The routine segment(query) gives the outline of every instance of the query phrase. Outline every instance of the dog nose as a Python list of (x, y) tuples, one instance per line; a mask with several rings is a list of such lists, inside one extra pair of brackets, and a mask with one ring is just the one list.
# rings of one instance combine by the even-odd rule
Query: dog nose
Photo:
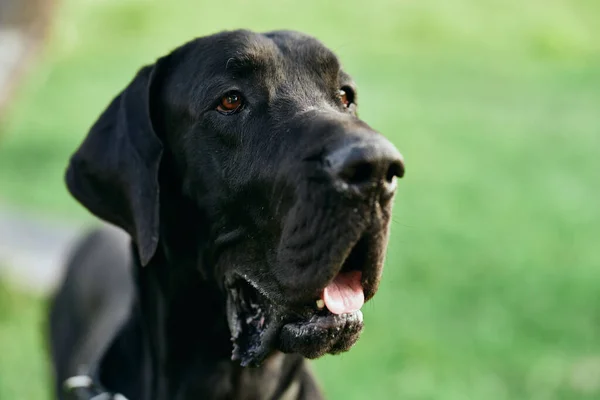
[(403, 157), (394, 145), (383, 137), (374, 135), (372, 139), (357, 142), (345, 145), (333, 152), (324, 159), (337, 186), (347, 190), (367, 194), (378, 191), (383, 195), (391, 196), (394, 192), (396, 187), (395, 177), (401, 178), (404, 174), (404, 164)]

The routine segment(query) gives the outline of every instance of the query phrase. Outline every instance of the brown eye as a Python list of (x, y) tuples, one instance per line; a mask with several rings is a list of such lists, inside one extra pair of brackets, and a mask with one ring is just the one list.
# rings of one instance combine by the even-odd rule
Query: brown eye
[(234, 112), (241, 107), (243, 102), (241, 94), (236, 92), (232, 92), (225, 95), (221, 98), (220, 103), (217, 107), (217, 110), (222, 113), (229, 114)]
[(339, 97), (343, 105), (347, 108), (352, 104), (354, 99), (353, 100), (354, 95), (353, 94), (352, 89), (351, 89), (347, 87), (344, 87), (339, 90)]

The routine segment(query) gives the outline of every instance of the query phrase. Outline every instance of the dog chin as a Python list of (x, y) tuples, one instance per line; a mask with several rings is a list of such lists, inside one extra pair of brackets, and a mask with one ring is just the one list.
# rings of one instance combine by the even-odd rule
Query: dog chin
[(242, 277), (238, 277), (227, 284), (227, 316), (233, 344), (231, 360), (238, 360), (241, 366), (258, 367), (272, 353), (277, 350), (287, 353), (296, 353), (308, 358), (315, 358), (328, 354), (335, 354), (349, 350), (357, 341), (363, 328), (363, 316), (360, 310), (342, 314), (334, 314), (325, 308), (309, 314), (305, 313), (301, 314), (274, 304), (251, 283)]
[(317, 358), (326, 354), (335, 354), (349, 350), (357, 341), (363, 328), (363, 316), (360, 310), (355, 311), (351, 313), (339, 314), (333, 314), (327, 310), (323, 313), (315, 314), (307, 320), (284, 325), (279, 336), (279, 344), (278, 349), (286, 353), (298, 353), (308, 358)]

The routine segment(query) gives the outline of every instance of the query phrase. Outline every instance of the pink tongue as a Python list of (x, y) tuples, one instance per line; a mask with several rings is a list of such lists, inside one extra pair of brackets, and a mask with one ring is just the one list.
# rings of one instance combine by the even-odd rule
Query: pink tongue
[(360, 309), (364, 303), (364, 294), (361, 282), (361, 277), (362, 273), (358, 271), (339, 273), (332, 282), (324, 289), (323, 298), (325, 305), (331, 313), (336, 314), (352, 313)]

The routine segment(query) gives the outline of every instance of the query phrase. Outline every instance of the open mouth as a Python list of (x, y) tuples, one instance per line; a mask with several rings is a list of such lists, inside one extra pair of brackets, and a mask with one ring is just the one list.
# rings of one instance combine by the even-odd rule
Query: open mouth
[(237, 275), (227, 281), (227, 315), (233, 343), (232, 360), (239, 360), (242, 366), (258, 366), (274, 349), (289, 353), (298, 353), (308, 358), (316, 358), (328, 353), (333, 354), (349, 350), (357, 341), (363, 328), (363, 317), (361, 309), (365, 301), (365, 266), (370, 265), (368, 261), (368, 239), (361, 239), (352, 248), (336, 275), (319, 291), (320, 295), (309, 305), (304, 304), (294, 307), (280, 305), (276, 302), (249, 277)]
[(364, 235), (352, 248), (349, 254), (344, 261), (340, 270), (334, 278), (325, 287), (316, 303), (318, 309), (326, 309), (331, 313), (337, 315), (355, 313), (361, 309), (365, 300), (363, 280), (363, 270), (367, 262), (368, 246), (368, 241)]

